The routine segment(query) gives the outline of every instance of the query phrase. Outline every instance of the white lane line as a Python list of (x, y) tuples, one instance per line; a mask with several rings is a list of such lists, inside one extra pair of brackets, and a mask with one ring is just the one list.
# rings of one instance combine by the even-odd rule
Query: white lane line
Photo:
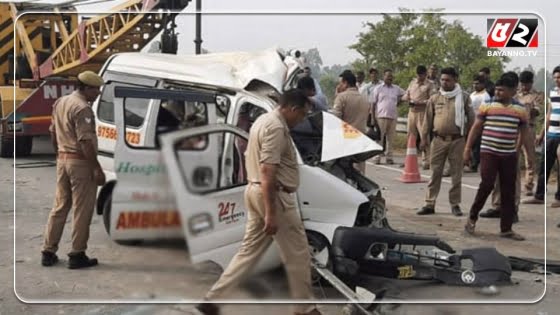
[[(371, 166), (377, 167), (388, 170), (397, 172), (402, 173), (402, 169), (395, 168), (387, 166), (375, 164), (372, 162), (365, 162), (369, 165), (373, 165)], [(463, 187), (475, 190), (478, 190), (478, 188), (479, 187), (466, 184), (462, 184)], [(432, 177), (431, 176), (420, 174), (422, 178), (430, 179)], [(443, 182), (450, 184), (451, 184), (451, 181), (447, 179), (442, 179), (442, 183)]]

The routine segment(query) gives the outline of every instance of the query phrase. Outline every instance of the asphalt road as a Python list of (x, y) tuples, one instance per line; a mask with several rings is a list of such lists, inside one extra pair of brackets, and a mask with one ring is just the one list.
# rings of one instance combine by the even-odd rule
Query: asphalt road
[[(2, 187), (0, 194), (0, 242), (0, 314), (196, 314), (190, 304), (176, 304), (172, 301), (201, 297), (217, 278), (220, 271), (213, 264), (193, 265), (189, 263), (184, 244), (180, 242), (152, 243), (131, 247), (117, 245), (110, 240), (104, 230), (101, 218), (95, 215), (92, 225), (88, 254), (100, 259), (101, 265), (90, 270), (70, 271), (63, 266), (66, 261), (65, 253), (70, 247), (70, 225), (66, 228), (59, 254), (63, 263), (53, 268), (40, 267), (40, 249), (44, 225), (53, 200), (55, 172), (53, 156), (46, 138), (36, 141), (33, 157), (16, 160), (16, 223), (14, 227), (13, 186), (13, 160), (0, 160), (0, 180)], [(481, 219), (479, 226), (480, 237), (466, 237), (462, 232), (464, 218), (453, 217), (450, 213), (446, 195), (449, 184), (443, 183), (436, 215), (428, 217), (418, 217), (413, 212), (423, 204), (426, 183), (405, 185), (397, 181), (401, 171), (398, 167), (368, 165), (367, 174), (384, 187), (384, 195), (389, 206), (389, 219), (393, 227), (408, 232), (435, 233), (458, 249), (486, 246), (495, 246), (502, 254), (526, 257), (544, 257), (544, 206), (530, 206), (521, 208), (521, 222), (515, 226), (517, 230), (528, 237), (527, 241), (519, 243), (497, 238), (498, 224), (497, 220)], [(372, 278), (367, 279), (368, 289), (388, 288), (388, 299), (401, 302), (413, 300), (430, 300), (494, 302), (501, 299), (511, 302), (536, 300), (543, 294), (545, 276), (537, 274), (516, 272), (513, 276), (514, 285), (499, 288), (499, 294), (492, 296), (483, 295), (475, 289), (414, 281), (396, 281)], [(547, 280), (547, 296), (538, 304), (499, 305), (403, 304), (385, 314), (473, 314), (493, 314), (497, 312), (512, 314), (557, 314), (560, 304), (554, 297), (559, 295), (560, 277), (548, 275)], [(248, 284), (234, 294), (234, 298), (282, 299), (288, 296), (287, 284), (281, 270), (275, 270), (250, 280)], [(288, 313), (285, 305), (236, 305), (225, 305), (224, 314), (247, 314), (267, 312), (271, 315)], [(560, 259), (560, 252), (557, 241), (560, 237), (556, 224), (560, 219), (560, 215), (550, 210), (548, 216), (548, 258)], [(478, 180), (476, 174), (466, 174), (463, 183), (463, 210), (468, 209), (473, 199)], [(59, 304), (63, 301), (74, 303), (84, 303), (103, 300), (124, 300), (152, 303), (159, 301), (172, 304)], [(340, 297), (330, 288), (316, 288), (316, 295), (322, 300)], [(342, 306), (322, 304), (319, 309), (325, 314), (341, 314)], [(19, 300), (53, 302), (49, 305), (24, 303)], [(13, 253), (15, 243), (15, 274)], [(14, 293), (14, 277), (17, 297)]]

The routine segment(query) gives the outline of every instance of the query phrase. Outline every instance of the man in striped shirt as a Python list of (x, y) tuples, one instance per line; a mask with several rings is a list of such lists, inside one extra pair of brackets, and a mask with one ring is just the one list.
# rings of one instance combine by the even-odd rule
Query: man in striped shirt
[(480, 105), (478, 116), (469, 134), (463, 156), (465, 163), (470, 166), (471, 158), (471, 149), (477, 137), (482, 133), (480, 158), (481, 162), (480, 166), (481, 182), (471, 209), (465, 229), (469, 234), (474, 234), (475, 226), (479, 213), (493, 189), (497, 176), (499, 176), (501, 192), (501, 201), (500, 236), (520, 241), (526, 239), (512, 230), (512, 226), (515, 213), (515, 186), (517, 174), (517, 166), (518, 136), (524, 144), (530, 140), (528, 132), (528, 115), (524, 106), (511, 102), (516, 92), (516, 84), (512, 78), (504, 76), (495, 83), (495, 95), (492, 103)]
[[(542, 145), (546, 129), (546, 151), (544, 147), (540, 162), (539, 174), (537, 184), (537, 188), (533, 198), (523, 201), (522, 204), (544, 204), (544, 198), (546, 190), (546, 184), (552, 169), (558, 157), (560, 145), (560, 66), (556, 66), (553, 71), (553, 77), (556, 87), (550, 93), (549, 108), (545, 126), (536, 140), (536, 145)], [(555, 195), (555, 199), (549, 207), (556, 208), (560, 207), (560, 180), (557, 180), (557, 190)], [(546, 158), (546, 168), (544, 166)]]

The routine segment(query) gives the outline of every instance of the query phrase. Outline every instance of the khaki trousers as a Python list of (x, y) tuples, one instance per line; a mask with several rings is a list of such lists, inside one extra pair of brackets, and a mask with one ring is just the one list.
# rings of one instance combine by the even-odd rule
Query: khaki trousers
[(72, 230), (72, 249), (70, 253), (86, 252), (89, 233), (96, 197), (96, 192), (97, 186), (93, 180), (93, 171), (86, 160), (82, 160), (59, 158), (57, 161), (57, 177), (56, 194), (54, 204), (49, 216), (45, 232), (43, 250), (55, 253), (58, 249), (58, 245), (60, 241), (68, 214), (71, 208), (73, 208)]
[[(495, 210), (496, 209), (501, 209), (501, 197), (500, 180), (499, 173), (496, 178), (496, 182), (492, 194), (492, 204)], [(521, 162), (519, 158), (518, 160), (518, 164), (516, 180), (515, 185), (515, 206), (518, 207), (520, 203), (521, 189), (521, 181), (520, 170)]]
[[(424, 117), (425, 113), (424, 111), (420, 112), (416, 112), (409, 110), (408, 117), (407, 125), (408, 129), (408, 136), (413, 135), (417, 140), (417, 145), (419, 145), (418, 140), (422, 129), (424, 124)], [(422, 160), (423, 164), (428, 164), (430, 159), (429, 154), (430, 150), (428, 146), (422, 151)]]
[[(381, 137), (381, 143), (385, 138), (385, 155), (387, 160), (393, 160), (393, 143), (396, 133), (396, 126), (397, 120), (389, 118), (376, 118), (380, 129)], [(374, 158), (375, 161), (379, 161), (381, 155), (379, 155)]]
[(435, 208), (436, 200), (440, 190), (443, 172), (446, 160), (449, 161), (452, 186), (449, 192), (449, 200), (452, 207), (460, 205), (461, 201), (461, 187), (463, 167), (463, 159), (462, 154), (464, 149), (465, 143), (464, 137), (451, 141), (447, 141), (435, 136), (431, 144), (431, 157), (430, 166), (432, 171), (432, 175), (429, 182), (426, 198), (426, 206)]
[[(245, 201), (248, 211), (248, 219), (246, 226), (245, 234), (241, 247), (219, 279), (205, 296), (207, 300), (218, 299), (236, 287), (252, 270), (260, 258), (268, 248), (274, 239), (279, 247), (281, 258), (285, 266), (292, 298), (299, 300), (313, 300), (311, 281), (310, 263), (311, 258), (309, 247), (302, 220), (299, 215), (293, 195), (279, 190), (278, 194), (276, 212), (278, 229), (276, 234), (272, 236), (265, 234), (264, 229), (265, 210), (261, 186), (249, 184), (245, 192)], [(298, 304), (294, 306), (294, 312), (306, 313), (315, 307), (304, 304)]]
[[(528, 192), (533, 191), (534, 185), (535, 167), (536, 161), (535, 144), (536, 134), (535, 127), (529, 127), (529, 134), (531, 138), (529, 142), (530, 142), (529, 147), (522, 145), (522, 154), (524, 155), (525, 163), (525, 190)], [(522, 175), (518, 174), (518, 178)]]

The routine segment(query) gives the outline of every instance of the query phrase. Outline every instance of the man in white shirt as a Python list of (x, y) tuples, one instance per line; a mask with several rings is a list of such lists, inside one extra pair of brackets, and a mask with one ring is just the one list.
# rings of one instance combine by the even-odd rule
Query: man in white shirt
[[(490, 100), (490, 96), (485, 88), (486, 82), (485, 77), (480, 75), (474, 75), (472, 85), (474, 91), (470, 95), (471, 102), (475, 116), (478, 115), (478, 110), (480, 105)], [(478, 137), (474, 143), (472, 150), (472, 162), (470, 168), (470, 172), (477, 172), (480, 161), (480, 149), (481, 137)]]
[(429, 67), (428, 69), (427, 78), (434, 86), (434, 94), (437, 93), (440, 87), (440, 82), (438, 72), (438, 66), (434, 63), (432, 63)]
[(371, 104), (371, 101), (373, 94), (374, 89), (378, 86), (383, 84), (383, 82), (379, 80), (378, 75), (378, 71), (377, 69), (372, 67), (369, 71), (370, 82), (361, 85), (359, 89), (360, 94), (365, 95), (368, 100)]
[[(371, 111), (381, 131), (381, 140), (385, 139), (385, 151), (386, 163), (390, 165), (394, 164), (393, 155), (392, 157), (393, 140), (396, 134), (396, 127), (398, 115), (397, 107), (401, 98), (405, 93), (405, 91), (397, 85), (393, 84), (393, 71), (387, 68), (384, 72), (384, 82), (373, 90), (371, 101), (372, 107)], [(381, 155), (377, 155), (372, 161), (376, 164), (380, 164)]]
[(474, 75), (472, 85), (473, 91), (470, 96), (474, 112), (477, 114), (479, 106), (485, 102), (487, 102), (491, 98), (489, 94), (485, 88), (485, 77), (478, 75)]
[(359, 91), (361, 87), (365, 85), (364, 81), (365, 79), (365, 73), (362, 71), (357, 71), (356, 74), (356, 87), (358, 88), (358, 92)]

